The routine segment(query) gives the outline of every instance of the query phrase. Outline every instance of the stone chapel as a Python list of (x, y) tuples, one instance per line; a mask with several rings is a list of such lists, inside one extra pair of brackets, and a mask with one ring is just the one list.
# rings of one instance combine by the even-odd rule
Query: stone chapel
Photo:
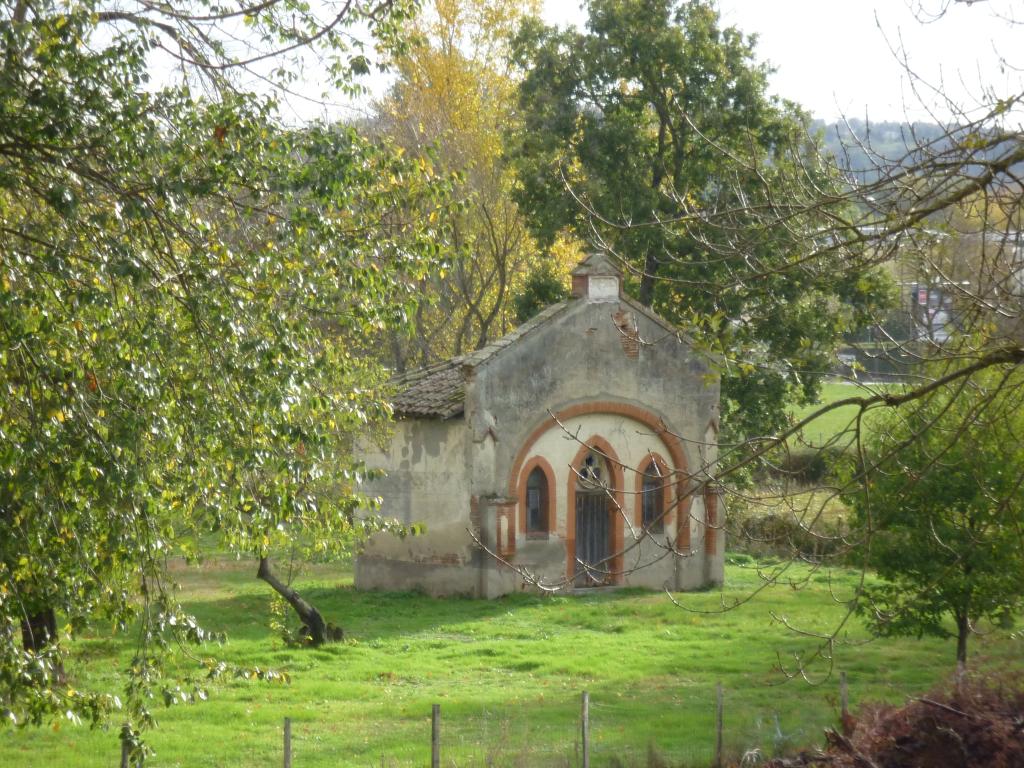
[(572, 273), (572, 298), (548, 308), (505, 337), (477, 351), (395, 378), (395, 429), (384, 446), (364, 446), (365, 463), (386, 473), (362, 489), (382, 499), (381, 512), (407, 524), (422, 523), (426, 531), (419, 535), (374, 534), (357, 558), (355, 581), (357, 589), (420, 590), (433, 595), (465, 594), (490, 598), (522, 589), (624, 585), (680, 591), (722, 583), (724, 554), (723, 516), (711, 475), (717, 456), (719, 378), (714, 363), (671, 325), (624, 293), (621, 272), (609, 257), (597, 253), (584, 260)]

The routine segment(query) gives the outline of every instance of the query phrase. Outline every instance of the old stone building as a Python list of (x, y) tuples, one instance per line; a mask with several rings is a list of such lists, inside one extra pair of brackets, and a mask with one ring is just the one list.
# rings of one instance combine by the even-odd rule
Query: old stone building
[(551, 307), (504, 338), (480, 350), (400, 377), (394, 404), (398, 423), (387, 445), (365, 451), (366, 463), (388, 473), (364, 489), (382, 499), (382, 512), (406, 523), (424, 523), (425, 534), (414, 536), (374, 535), (356, 561), (356, 587), (363, 589), (419, 589), (434, 595), (462, 593), (490, 597), (540, 585), (590, 586), (618, 584), (684, 590), (722, 581), (724, 541), (707, 471), (716, 457), (719, 380), (709, 360), (682, 338), (673, 327), (623, 293), (621, 275), (609, 258), (594, 254), (573, 271), (573, 298)]

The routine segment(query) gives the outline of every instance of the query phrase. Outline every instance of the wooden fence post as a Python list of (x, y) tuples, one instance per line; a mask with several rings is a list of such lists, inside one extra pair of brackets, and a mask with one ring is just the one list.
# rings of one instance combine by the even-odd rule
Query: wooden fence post
[(724, 704), (723, 687), (720, 681), (716, 687), (717, 702), (716, 711), (716, 731), (715, 768), (722, 768), (723, 764), (723, 734)]
[(120, 768), (129, 768), (130, 751), (130, 747), (126, 739), (121, 739), (121, 753)]
[(581, 705), (581, 730), (582, 752), (582, 768), (590, 768), (590, 753), (589, 734), (590, 730), (589, 711), (589, 693), (583, 690)]
[(287, 717), (284, 720), (283, 753), (283, 764), (284, 768), (292, 768), (291, 732), (291, 719)]
[(440, 704), (432, 704), (432, 711), (431, 751), (431, 768), (440, 768)]

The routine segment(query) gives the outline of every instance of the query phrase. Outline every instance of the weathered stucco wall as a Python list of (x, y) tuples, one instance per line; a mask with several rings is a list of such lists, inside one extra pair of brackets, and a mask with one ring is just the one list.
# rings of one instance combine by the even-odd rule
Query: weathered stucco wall
[(471, 518), (466, 423), (461, 419), (447, 420), (404, 420), (397, 423), (394, 433), (384, 450), (373, 448), (363, 451), (367, 467), (386, 470), (386, 476), (364, 484), (363, 491), (383, 499), (381, 512), (406, 524), (422, 523), (427, 527), (424, 534), (402, 538), (383, 533), (372, 536), (357, 560), (356, 587), (362, 589), (420, 589), (431, 594), (476, 593), (478, 589), (475, 567), (479, 557), (468, 529)]
[[(467, 390), (467, 415), (472, 422), (485, 418), (495, 426), (495, 467), (508, 467), (528, 434), (546, 419), (548, 410), (557, 411), (585, 401), (613, 401), (636, 404), (665, 420), (675, 432), (700, 443), (711, 420), (717, 418), (718, 378), (710, 374), (706, 360), (666, 329), (624, 303), (575, 301), (550, 322), (536, 328), (478, 366)], [(701, 464), (694, 444), (685, 447), (691, 471)], [(620, 327), (635, 328), (638, 341), (633, 343)]]

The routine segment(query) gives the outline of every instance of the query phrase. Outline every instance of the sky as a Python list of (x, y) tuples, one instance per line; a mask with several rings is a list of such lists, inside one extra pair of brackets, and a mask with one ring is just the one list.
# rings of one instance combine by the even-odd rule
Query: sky
[[(757, 37), (756, 57), (777, 68), (771, 82), (773, 92), (802, 104), (815, 117), (831, 121), (842, 117), (880, 120), (948, 120), (952, 111), (936, 97), (936, 89), (953, 96), (955, 103), (966, 109), (976, 108), (987, 88), (1001, 94), (1024, 91), (1024, 2), (1008, 0), (979, 0), (970, 3), (942, 0), (718, 0), (723, 22)], [(586, 22), (577, 0), (545, 0), (543, 14), (548, 23), (581, 25)], [(898, 57), (904, 52), (917, 78), (917, 93)]]
[[(756, 57), (776, 69), (770, 80), (772, 92), (801, 104), (814, 117), (830, 121), (845, 118), (900, 121), (961, 122), (994, 94), (1003, 96), (1024, 91), (1024, 0), (717, 0), (723, 23), (757, 36)], [(376, 74), (368, 80), (371, 96), (352, 101), (337, 96), (321, 102), (322, 85), (309, 76), (295, 85), (297, 95), (283, 97), (283, 118), (292, 123), (316, 118), (345, 119), (367, 114), (371, 100), (384, 94), (391, 77)], [(586, 17), (578, 0), (543, 0), (542, 15), (548, 24), (585, 26)], [(951, 98), (957, 109), (944, 102), (943, 94)]]

